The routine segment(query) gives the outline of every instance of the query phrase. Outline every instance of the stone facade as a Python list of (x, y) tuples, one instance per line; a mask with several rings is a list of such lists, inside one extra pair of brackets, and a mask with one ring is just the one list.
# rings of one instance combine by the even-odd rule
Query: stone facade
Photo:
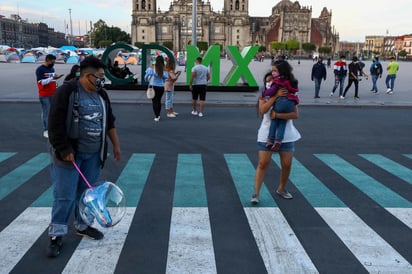
[[(334, 52), (338, 44), (339, 37), (331, 26), (332, 14), (325, 7), (318, 18), (312, 18), (312, 7), (301, 7), (298, 1), (294, 2), (283, 0), (272, 8), (272, 14), (268, 17), (249, 17), (249, 0), (225, 0), (223, 10), (215, 12), (208, 1), (196, 0), (197, 4), (197, 41), (206, 41), (208, 45), (219, 44), (224, 46), (229, 45), (236, 45), (241, 48), (251, 45), (260, 45), (269, 48), (269, 43), (273, 41), (281, 41), (296, 40), (302, 43), (314, 43), (317, 47), (324, 46), (331, 46)], [(168, 11), (161, 11), (157, 9), (156, 0), (133, 0), (132, 21), (132, 43), (139, 42), (147, 43), (156, 42), (160, 44), (170, 40), (173, 44), (173, 51), (183, 50), (192, 37), (192, 0), (172, 0)]]

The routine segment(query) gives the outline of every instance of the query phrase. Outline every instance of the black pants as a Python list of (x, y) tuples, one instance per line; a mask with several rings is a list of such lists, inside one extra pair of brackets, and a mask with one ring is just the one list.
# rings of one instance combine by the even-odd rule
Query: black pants
[(164, 87), (162, 86), (153, 86), (155, 92), (155, 96), (152, 100), (152, 103), (153, 111), (155, 115), (155, 117), (159, 117), (161, 112), (161, 99), (164, 93)]
[(353, 96), (358, 97), (358, 85), (359, 81), (357, 79), (353, 79), (349, 78), (348, 84), (344, 91), (343, 97), (345, 97), (347, 92), (350, 87), (351, 87), (352, 83), (354, 83), (355, 87), (355, 95)]

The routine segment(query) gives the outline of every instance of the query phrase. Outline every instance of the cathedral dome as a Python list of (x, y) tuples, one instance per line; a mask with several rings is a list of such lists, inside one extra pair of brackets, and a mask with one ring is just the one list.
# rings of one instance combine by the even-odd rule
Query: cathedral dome
[(282, 8), (293, 6), (293, 3), (289, 0), (283, 0), (281, 1), (272, 8), (275, 9), (284, 9)]

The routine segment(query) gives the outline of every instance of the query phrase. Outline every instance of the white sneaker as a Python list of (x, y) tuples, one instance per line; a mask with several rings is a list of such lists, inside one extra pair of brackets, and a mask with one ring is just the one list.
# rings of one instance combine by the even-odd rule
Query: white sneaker
[(48, 130), (45, 130), (43, 133), (43, 137), (46, 138), (50, 137), (48, 135)]
[(155, 122), (159, 122), (160, 121), (160, 117), (155, 117), (154, 120)]
[(175, 118), (177, 116), (173, 113), (167, 113), (167, 117), (171, 118)]
[(387, 90), (387, 94), (388, 93), (392, 91), (389, 87)]
[(193, 115), (198, 115), (198, 112), (195, 110), (194, 110), (190, 113)]
[(201, 112), (199, 112), (198, 115), (199, 117), (203, 117), (203, 113)]
[(338, 97), (341, 99), (344, 99), (344, 97), (342, 96)]
[(393, 91), (388, 91), (390, 92), (386, 92), (389, 94), (393, 94)]
[(172, 113), (176, 116), (180, 114), (176, 112), (175, 112)]
[(331, 98), (334, 94), (332, 91), (330, 94)]

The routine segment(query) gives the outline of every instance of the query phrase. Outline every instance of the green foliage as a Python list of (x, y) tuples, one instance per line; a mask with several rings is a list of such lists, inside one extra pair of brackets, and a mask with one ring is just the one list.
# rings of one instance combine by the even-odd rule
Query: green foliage
[(286, 41), (286, 49), (290, 51), (294, 51), (299, 49), (300, 47), (300, 45), (299, 41), (295, 40), (290, 40)]
[(258, 51), (261, 52), (265, 52), (266, 51), (266, 47), (264, 46), (260, 46)]
[(171, 50), (172, 52), (173, 50), (173, 41), (165, 41), (164, 43), (163, 41), (163, 46), (164, 46)]
[(332, 48), (327, 46), (324, 46), (319, 48), (319, 52), (325, 54), (329, 54), (332, 50)]
[(282, 42), (281, 42), (274, 41), (270, 42), (270, 48), (271, 50), (278, 51), (286, 49), (286, 44)]
[(197, 44), (198, 49), (199, 47), (199, 51), (207, 51), (208, 49), (208, 43), (204, 41), (198, 41)]
[(312, 52), (316, 50), (316, 45), (312, 43), (303, 43), (302, 45), (302, 49), (306, 52)]
[(134, 45), (135, 46), (139, 48), (141, 48), (144, 44), (144, 42), (135, 42)]
[[(110, 27), (101, 19), (99, 19), (95, 24), (94, 22), (93, 28), (90, 32), (90, 36), (92, 37), (93, 45), (95, 47), (104, 47), (108, 45), (109, 45), (114, 42), (117, 42), (122, 41), (127, 43), (131, 43), (131, 38), (129, 34), (117, 27), (112, 26)], [(108, 40), (109, 41), (111, 42), (108, 44)]]
[(406, 57), (407, 55), (407, 54), (406, 50), (402, 50), (397, 54), (401, 57)]

